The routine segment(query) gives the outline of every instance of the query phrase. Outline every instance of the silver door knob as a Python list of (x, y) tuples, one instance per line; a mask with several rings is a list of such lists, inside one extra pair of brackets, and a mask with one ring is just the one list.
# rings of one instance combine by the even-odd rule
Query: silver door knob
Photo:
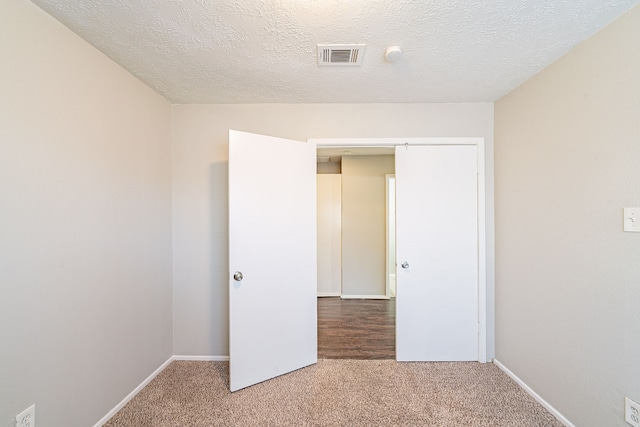
[(401, 266), (404, 270), (405, 269), (409, 268), (409, 263), (407, 261), (403, 261), (401, 264)]
[(243, 276), (242, 272), (238, 271), (236, 271), (233, 276), (233, 277), (235, 281), (241, 281), (243, 280)]

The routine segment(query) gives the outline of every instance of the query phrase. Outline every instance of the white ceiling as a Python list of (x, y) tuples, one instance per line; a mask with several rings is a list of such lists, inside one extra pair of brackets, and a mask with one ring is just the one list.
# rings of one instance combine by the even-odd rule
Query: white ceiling
[[(640, 1), (634, 0), (193, 0), (31, 0), (39, 6), (174, 103), (347, 103), (424, 102), (487, 102), (497, 100)], [(317, 67), (316, 48), (317, 43), (366, 43), (364, 63), (361, 67)], [(404, 55), (395, 64), (384, 61), (384, 50), (391, 45), (400, 45)]]

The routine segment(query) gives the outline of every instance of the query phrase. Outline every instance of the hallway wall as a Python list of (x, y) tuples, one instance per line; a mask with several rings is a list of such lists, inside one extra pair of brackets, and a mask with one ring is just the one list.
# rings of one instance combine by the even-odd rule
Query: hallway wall
[(376, 156), (365, 156), (351, 155), (342, 158), (342, 296), (386, 296), (386, 187), (385, 174), (394, 174), (394, 155)]

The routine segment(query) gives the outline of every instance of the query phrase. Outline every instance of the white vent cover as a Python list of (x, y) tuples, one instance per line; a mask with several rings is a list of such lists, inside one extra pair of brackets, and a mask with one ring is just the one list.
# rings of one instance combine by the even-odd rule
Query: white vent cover
[(343, 44), (317, 44), (318, 54), (318, 66), (358, 66), (362, 65), (363, 58), (366, 44), (353, 44), (349, 45)]

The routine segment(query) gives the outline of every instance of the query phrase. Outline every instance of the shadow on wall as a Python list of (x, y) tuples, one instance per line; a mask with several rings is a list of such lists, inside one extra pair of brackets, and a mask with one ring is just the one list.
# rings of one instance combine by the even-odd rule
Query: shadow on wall
[[(228, 302), (229, 298), (228, 281), (228, 267), (229, 263), (228, 242), (228, 162), (210, 164), (209, 168), (210, 192), (208, 196), (209, 204), (208, 210), (209, 214), (209, 232), (210, 256), (208, 260), (211, 291), (211, 300), (210, 323), (208, 327), (215, 325), (228, 325)], [(215, 337), (219, 342), (213, 346), (226, 349), (224, 354), (228, 354), (228, 327), (223, 337)]]

